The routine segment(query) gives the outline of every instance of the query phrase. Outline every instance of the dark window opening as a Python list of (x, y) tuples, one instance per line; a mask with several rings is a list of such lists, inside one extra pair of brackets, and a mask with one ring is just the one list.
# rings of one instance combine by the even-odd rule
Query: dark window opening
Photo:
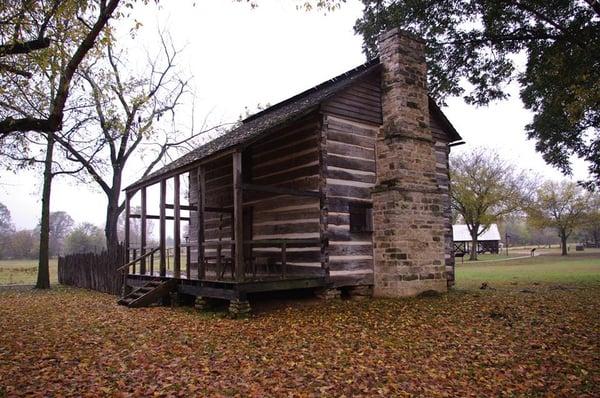
[(360, 202), (352, 202), (349, 204), (350, 222), (350, 232), (354, 233), (361, 232), (373, 232), (373, 227), (372, 204), (368, 203)]

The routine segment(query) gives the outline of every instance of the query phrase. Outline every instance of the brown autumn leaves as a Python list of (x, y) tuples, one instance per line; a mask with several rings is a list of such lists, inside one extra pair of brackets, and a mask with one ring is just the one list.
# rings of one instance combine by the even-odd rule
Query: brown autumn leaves
[(113, 296), (73, 289), (56, 289), (50, 292), (0, 292), (0, 396), (403, 396), (598, 396), (600, 392), (600, 290), (598, 286), (564, 287), (549, 286), (531, 286), (524, 292), (515, 287), (496, 291), (454, 292), (443, 297), (399, 300), (324, 301), (266, 312), (244, 321), (222, 319), (219, 314), (200, 314), (191, 309), (152, 308), (133, 310), (117, 306)]

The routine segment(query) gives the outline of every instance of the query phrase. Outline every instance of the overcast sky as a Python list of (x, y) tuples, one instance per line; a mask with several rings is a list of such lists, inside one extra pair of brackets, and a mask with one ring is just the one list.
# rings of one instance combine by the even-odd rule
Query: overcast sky
[[(363, 63), (365, 58), (361, 51), (361, 38), (354, 35), (352, 27), (362, 11), (361, 2), (350, 0), (339, 10), (325, 16), (321, 13), (297, 11), (293, 2), (261, 0), (257, 9), (251, 9), (248, 4), (219, 0), (202, 0), (194, 5), (190, 1), (162, 2), (159, 11), (152, 5), (135, 13), (144, 26), (136, 40), (128, 43), (134, 49), (152, 51), (156, 42), (157, 25), (169, 31), (176, 46), (186, 48), (179, 61), (179, 67), (193, 75), (196, 92), (196, 116), (201, 119), (208, 114), (213, 123), (235, 121), (246, 106), (253, 109), (258, 104), (273, 104)], [(545, 178), (554, 179), (564, 178), (558, 171), (546, 165), (534, 148), (534, 143), (525, 138), (524, 127), (532, 118), (519, 101), (517, 87), (513, 87), (513, 99), (482, 108), (469, 107), (459, 99), (450, 99), (444, 111), (467, 143), (452, 151), (468, 151), (479, 145), (494, 149), (504, 158)], [(10, 209), (16, 228), (33, 228), (37, 223), (40, 211), (41, 171), (14, 174), (1, 171), (0, 176), (0, 201)], [(104, 222), (105, 200), (100, 192), (89, 185), (78, 185), (67, 177), (54, 181), (51, 211), (65, 210), (78, 222), (87, 221), (102, 226)], [(585, 164), (576, 161), (574, 179), (582, 179), (587, 175)], [(139, 164), (128, 174), (129, 183), (136, 179), (135, 173), (143, 166)], [(136, 51), (131, 50), (131, 63), (140, 62)]]

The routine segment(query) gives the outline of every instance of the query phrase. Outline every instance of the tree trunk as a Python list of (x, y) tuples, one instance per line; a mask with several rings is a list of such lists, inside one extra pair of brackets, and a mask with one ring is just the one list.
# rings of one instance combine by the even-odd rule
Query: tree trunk
[(559, 235), (560, 235), (562, 251), (561, 250), (561, 255), (563, 256), (567, 256), (568, 252), (567, 251), (567, 235), (565, 231), (560, 231)]
[(473, 237), (472, 238), (470, 252), (470, 261), (476, 261), (478, 260), (477, 255), (477, 236)]
[(54, 136), (51, 131), (47, 137), (47, 143), (46, 156), (44, 164), (44, 176), (42, 198), (42, 212), (40, 226), (40, 235), (39, 258), (37, 281), (35, 287), (39, 289), (46, 289), (50, 288), (49, 268), (49, 224), (50, 204), (52, 177), (52, 166), (54, 142)]
[(117, 249), (119, 244), (118, 231), (118, 220), (120, 213), (118, 201), (118, 191), (116, 195), (113, 189), (112, 196), (108, 198), (108, 203), (106, 211), (105, 234), (107, 249), (108, 253), (114, 253)]

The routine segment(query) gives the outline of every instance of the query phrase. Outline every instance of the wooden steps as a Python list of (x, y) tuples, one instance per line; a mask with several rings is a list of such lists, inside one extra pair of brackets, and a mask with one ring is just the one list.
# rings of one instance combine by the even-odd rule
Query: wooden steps
[(118, 300), (118, 304), (126, 306), (130, 308), (137, 308), (147, 306), (155, 303), (169, 293), (174, 285), (172, 280), (167, 281), (150, 281), (141, 287), (135, 289), (130, 293), (124, 297)]

